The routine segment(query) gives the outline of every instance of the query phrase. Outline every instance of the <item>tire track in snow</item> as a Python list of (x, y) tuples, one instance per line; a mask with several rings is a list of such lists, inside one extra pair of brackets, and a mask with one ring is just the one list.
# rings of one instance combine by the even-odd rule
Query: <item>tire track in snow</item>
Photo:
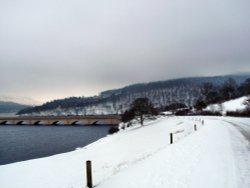
[(244, 127), (240, 125), (240, 122), (236, 122), (238, 123), (226, 120), (222, 120), (225, 122), (230, 124), (238, 129), (248, 142), (247, 148), (250, 150), (250, 131), (246, 130)]
[[(240, 179), (241, 185), (242, 188), (248, 188), (250, 184), (250, 131), (245, 129), (244, 126), (246, 126), (246, 124), (229, 120), (221, 120), (230, 125), (234, 128), (238, 130), (238, 134), (232, 132), (233, 135), (234, 133), (233, 144), (234, 142), (233, 146), (235, 154), (235, 159), (237, 159), (237, 167), (238, 165)], [(242, 138), (246, 142), (245, 147), (239, 147), (240, 144), (242, 144)], [(238, 146), (238, 147), (235, 146), (239, 145)]]

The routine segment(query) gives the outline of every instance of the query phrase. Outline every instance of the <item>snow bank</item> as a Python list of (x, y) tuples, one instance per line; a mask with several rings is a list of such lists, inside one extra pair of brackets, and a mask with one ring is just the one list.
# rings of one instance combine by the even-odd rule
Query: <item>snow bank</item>
[[(235, 137), (236, 129), (229, 129), (225, 122), (215, 119), (209, 119), (205, 120), (205, 126), (201, 125), (200, 118), (180, 117), (169, 118), (165, 117), (141, 127), (138, 126), (107, 137), (76, 151), (44, 158), (0, 166), (0, 188), (84, 188), (86, 184), (85, 179), (85, 160), (92, 160), (93, 164), (93, 181), (96, 186), (102, 188), (126, 188), (131, 187), (144, 188), (148, 187), (153, 188), (161, 188), (165, 187), (178, 188), (190, 187), (195, 188), (238, 188), (236, 187), (246, 188), (250, 186), (250, 183), (242, 184), (241, 178), (246, 178), (246, 174), (241, 174), (242, 166), (249, 167), (246, 165), (242, 165), (246, 159), (242, 156), (248, 152), (245, 147), (240, 136)], [(174, 132), (174, 145), (169, 145), (169, 133)], [(193, 128), (195, 123), (198, 127), (198, 131), (194, 132)], [(239, 159), (242, 161), (241, 168), (237, 165)], [(240, 155), (235, 151), (243, 152)], [(234, 142), (230, 141), (233, 137)]]
[(244, 103), (245, 100), (249, 98), (250, 97), (243, 96), (245, 97), (242, 97), (232, 100), (225, 102), (221, 104), (213, 104), (208, 106), (205, 110), (208, 111), (217, 111), (222, 113), (223, 114), (224, 114), (229, 111), (234, 111), (243, 110), (247, 107), (246, 106)]
[(76, 151), (45, 158), (16, 163), (13, 164), (0, 166), (0, 188), (31, 188), (35, 187), (38, 188), (77, 187), (82, 185), (86, 185), (85, 180), (85, 160), (92, 160), (93, 164), (94, 182), (97, 184), (118, 173), (123, 169), (150, 156), (169, 145), (169, 132), (175, 131), (179, 128), (188, 130), (189, 128), (191, 129), (192, 122), (188, 121), (184, 123), (183, 120), (173, 119), (160, 119), (143, 127), (137, 127), (133, 129), (120, 132), (120, 133), (107, 137)]
[[(250, 155), (245, 146), (240, 143), (245, 139), (239, 134), (231, 140), (233, 135), (237, 132), (234, 128), (227, 129), (229, 128), (222, 122), (214, 120), (206, 120), (206, 126), (202, 127), (199, 131), (189, 136), (182, 139), (173, 145), (165, 148), (151, 157), (125, 170), (102, 183), (99, 187), (102, 188), (114, 187), (125, 188), (143, 187), (158, 188), (166, 187), (177, 188), (187, 187), (196, 188), (238, 188), (249, 187), (250, 183), (248, 180), (250, 173), (246, 174), (247, 170), (242, 169), (243, 164), (248, 165), (249, 160), (247, 160)], [(248, 156), (243, 156), (246, 152)], [(242, 159), (239, 161), (236, 159)]]

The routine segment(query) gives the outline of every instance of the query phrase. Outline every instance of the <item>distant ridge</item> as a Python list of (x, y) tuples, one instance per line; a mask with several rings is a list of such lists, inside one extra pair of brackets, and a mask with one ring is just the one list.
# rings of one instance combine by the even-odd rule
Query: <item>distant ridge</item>
[(0, 101), (7, 102), (12, 102), (23, 105), (28, 105), (30, 106), (39, 105), (42, 103), (40, 102), (28, 97), (16, 96), (0, 95)]
[(154, 88), (154, 89), (164, 87), (170, 87), (174, 85), (183, 85), (192, 83), (195, 84), (202, 84), (206, 82), (210, 82), (214, 84), (215, 85), (220, 85), (224, 83), (227, 80), (231, 78), (235, 80), (238, 85), (246, 80), (246, 78), (250, 77), (250, 73), (240, 73), (238, 74), (234, 74), (219, 76), (196, 77), (188, 77), (175, 79), (171, 79), (162, 81), (149, 82), (145, 83), (140, 83), (134, 84), (117, 89), (104, 91), (99, 94), (101, 95), (105, 95), (120, 94), (120, 93), (140, 91), (146, 90)]
[(231, 78), (235, 80), (237, 84), (240, 84), (250, 77), (250, 73), (244, 73), (236, 74), (220, 76), (204, 77), (195, 77), (175, 79), (170, 80), (153, 82), (136, 84), (130, 85), (122, 88), (110, 90), (105, 91), (101, 92), (99, 96), (89, 97), (73, 97), (57, 100), (43, 104), (43, 105), (25, 109), (18, 112), (18, 114), (39, 115), (83, 115), (106, 114), (118, 114), (122, 113), (129, 108), (131, 103), (138, 97), (145, 97), (149, 98), (156, 107), (162, 107), (175, 102), (179, 102), (184, 103), (189, 106), (192, 106), (197, 99), (201, 96), (201, 85), (207, 82), (209, 82), (217, 86), (221, 85), (227, 80)]
[(0, 101), (0, 113), (17, 113), (19, 111), (28, 107), (29, 107), (31, 106), (25, 105), (24, 105), (12, 102)]

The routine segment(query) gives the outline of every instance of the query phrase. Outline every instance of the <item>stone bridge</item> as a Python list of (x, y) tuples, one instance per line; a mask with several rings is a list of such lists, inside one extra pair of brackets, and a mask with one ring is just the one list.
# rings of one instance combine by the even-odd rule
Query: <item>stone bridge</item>
[(114, 125), (118, 125), (121, 121), (121, 117), (117, 115), (89, 115), (87, 116), (25, 116), (5, 117), (0, 117), (0, 124), (3, 125), (54, 125), (78, 125), (76, 124), (85, 125), (94, 125), (99, 124)]

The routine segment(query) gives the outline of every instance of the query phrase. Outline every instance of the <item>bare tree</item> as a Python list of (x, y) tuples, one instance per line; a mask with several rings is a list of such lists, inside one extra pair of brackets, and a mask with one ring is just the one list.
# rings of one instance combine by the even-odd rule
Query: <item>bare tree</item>
[(153, 107), (152, 103), (150, 102), (148, 98), (137, 98), (132, 104), (131, 108), (131, 112), (132, 110), (136, 119), (137, 117), (141, 125), (143, 125), (144, 119), (144, 115), (150, 114), (153, 115), (157, 114), (157, 110)]
[(249, 98), (244, 101), (244, 105), (246, 105), (248, 111), (249, 109), (250, 111), (250, 98)]
[(235, 98), (237, 95), (237, 87), (238, 87), (236, 82), (235, 80), (230, 78), (229, 80), (228, 78), (227, 82), (226, 80), (221, 89), (221, 93), (223, 97), (225, 100), (229, 100)]

